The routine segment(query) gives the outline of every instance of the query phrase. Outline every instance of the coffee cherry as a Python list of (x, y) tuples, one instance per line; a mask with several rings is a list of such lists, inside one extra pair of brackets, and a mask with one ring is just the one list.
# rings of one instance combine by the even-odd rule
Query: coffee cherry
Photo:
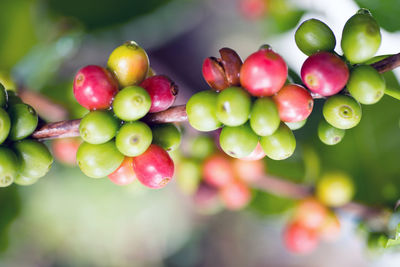
[(125, 87), (140, 84), (145, 78), (148, 72), (149, 64), (149, 60), (145, 50), (133, 41), (129, 41), (113, 50), (108, 59), (107, 66), (115, 75), (121, 87)]
[(244, 17), (248, 19), (254, 20), (259, 19), (263, 17), (267, 11), (267, 4), (265, 0), (240, 0), (239, 8)]
[(239, 159), (234, 159), (232, 162), (232, 167), (236, 176), (237, 177), (242, 181), (246, 183), (251, 183), (256, 181), (260, 179), (264, 175), (266, 170), (264, 161), (262, 160), (257, 160), (247, 161)]
[(199, 135), (192, 140), (189, 145), (190, 149), (189, 149), (191, 156), (196, 158), (199, 159), (203, 159), (213, 154), (216, 148), (213, 140), (211, 137), (203, 135)]
[(297, 205), (294, 216), (294, 220), (305, 227), (310, 229), (317, 230), (322, 226), (326, 219), (328, 215), (328, 209), (324, 205), (314, 198), (310, 198), (302, 199)]
[(208, 90), (194, 94), (187, 103), (186, 108), (187, 113), (189, 122), (192, 127), (199, 131), (210, 131), (215, 130), (221, 127), (221, 123), (218, 119), (216, 115), (217, 107), (217, 99), (218, 93)]
[(201, 180), (201, 167), (198, 161), (194, 159), (184, 158), (179, 163), (177, 166), (176, 176), (177, 182), (179, 187), (183, 193), (189, 195), (193, 195), (197, 191), (199, 184)]
[(152, 141), (152, 132), (150, 128), (146, 123), (139, 121), (132, 122), (126, 123), (122, 125), (116, 136), (115, 142), (116, 146), (120, 152), (126, 156), (133, 157), (140, 155), (148, 149)]
[(236, 51), (230, 48), (224, 47), (219, 50), (220, 55), (221, 57), (220, 61), (224, 69), (225, 75), (227, 80), (229, 84), (229, 86), (240, 86), (240, 72), (242, 64), (243, 64), (241, 59), (237, 53), (236, 52)]
[(224, 90), (218, 94), (217, 101), (217, 109), (216, 114), (219, 121), (226, 125), (231, 126), (238, 126), (244, 124), (248, 120), (250, 112), (251, 102), (250, 95), (246, 91), (239, 87), (231, 87)]
[(116, 134), (120, 124), (118, 118), (114, 117), (112, 113), (108, 111), (99, 110), (97, 111), (92, 111), (84, 116), (81, 121), (79, 126), (79, 130), (81, 138), (86, 142), (93, 144), (101, 144), (107, 142), (113, 138)]
[(297, 122), (305, 120), (312, 112), (314, 102), (309, 92), (300, 85), (292, 84), (288, 84), (283, 87), (273, 98), (278, 108), (279, 115), (281, 120), (285, 122)]
[(38, 117), (34, 109), (30, 106), (26, 104), (16, 104), (10, 106), (7, 111), (10, 117), (11, 126), (8, 138), (14, 141), (23, 139), (33, 133), (37, 126), (38, 122)]
[(10, 117), (9, 116), (7, 112), (2, 108), (0, 108), (0, 144), (1, 144), (5, 141), (9, 134), (11, 127)]
[(51, 144), (53, 154), (57, 161), (70, 166), (75, 166), (77, 162), (76, 161), (76, 154), (79, 147), (82, 141), (78, 138), (63, 138), (61, 139), (54, 139)]
[(214, 57), (209, 57), (204, 60), (202, 67), (202, 73), (203, 77), (210, 87), (215, 90), (218, 91), (222, 90), (230, 86), (229, 85), (229, 84), (222, 65), (218, 59)]
[(112, 140), (102, 144), (92, 144), (85, 142), (81, 144), (77, 152), (77, 159), (78, 165), (82, 172), (87, 176), (93, 178), (101, 178), (106, 176), (114, 172), (121, 164), (125, 157), (118, 150)]
[(303, 64), (301, 70), (301, 77), (303, 82), (307, 87), (307, 88), (313, 92), (323, 96), (328, 96), (335, 95), (344, 88), (348, 80), (349, 76), (349, 71), (347, 66), (345, 62), (333, 53), (325, 52), (319, 52), (310, 56)]
[(36, 183), (40, 178), (25, 177), (25, 176), (18, 175), (15, 179), (14, 182), (15, 184), (24, 186), (28, 186)]
[(0, 107), (4, 108), (5, 106), (6, 108), (7, 102), (7, 91), (4, 86), (0, 83)]
[(109, 108), (113, 100), (114, 95), (118, 92), (118, 85), (115, 79), (109, 71), (99, 66), (93, 65), (89, 65), (79, 70), (75, 77), (73, 84), (73, 92), (76, 99), (80, 105), (90, 110), (99, 109), (105, 109)]
[(318, 232), (322, 240), (329, 242), (334, 242), (338, 240), (340, 236), (341, 230), (341, 225), (339, 220), (335, 214), (331, 213), (327, 217)]
[(302, 52), (308, 56), (320, 51), (333, 51), (336, 44), (336, 40), (334, 34), (330, 28), (326, 24), (319, 20), (315, 19), (310, 19), (305, 21), (300, 25), (296, 31), (295, 36), (295, 41), (298, 47)]
[(284, 242), (285, 246), (289, 251), (293, 253), (306, 254), (310, 253), (315, 250), (319, 242), (317, 232), (302, 225), (297, 222), (293, 222), (287, 226), (284, 232)]
[(237, 158), (242, 158), (250, 155), (256, 147), (258, 143), (258, 136), (254, 133), (249, 124), (245, 124), (238, 126), (234, 127), (226, 126), (222, 129), (220, 136), (220, 146), (224, 152), (232, 157)]
[(323, 175), (317, 184), (316, 190), (316, 194), (319, 200), (326, 205), (334, 207), (341, 206), (347, 203), (351, 200), (354, 195), (354, 185), (351, 178), (346, 173), (338, 172), (330, 172)]
[(238, 210), (243, 208), (250, 202), (251, 198), (251, 192), (247, 185), (246, 186), (243, 182), (235, 181), (235, 182), (227, 184), (220, 189), (219, 193), (222, 201), (225, 205), (227, 209), (234, 210)]
[(123, 89), (116, 95), (113, 104), (113, 110), (116, 116), (121, 119), (127, 121), (132, 121), (137, 120), (145, 116), (149, 112), (151, 105), (151, 100), (150, 96), (146, 90), (141, 87), (137, 86), (131, 86)]
[(345, 56), (352, 64), (361, 63), (371, 58), (376, 53), (380, 46), (381, 40), (381, 35), (379, 26), (375, 20), (367, 10), (363, 9), (349, 19), (346, 23), (343, 29), (342, 35), (341, 46)]
[(5, 147), (0, 147), (0, 187), (6, 187), (12, 184), (18, 173), (18, 161), (16, 156), (14, 152), (11, 150)]
[(297, 130), (301, 128), (306, 124), (307, 120), (308, 119), (304, 119), (304, 120), (297, 122), (285, 122), (285, 123), (292, 131)]
[(272, 135), (268, 136), (261, 137), (260, 143), (266, 155), (270, 158), (274, 160), (281, 160), (285, 159), (289, 157), (294, 153), (296, 146), (296, 140), (292, 132), (286, 124), (281, 123), (279, 127)]
[(241, 158), (240, 159), (240, 160), (245, 161), (254, 161), (259, 160), (265, 157), (266, 156), (265, 153), (262, 148), (260, 143), (258, 142), (257, 146), (256, 147), (251, 154), (245, 157)]
[(33, 140), (27, 139), (13, 143), (13, 149), (17, 156), (19, 162), (19, 166), (18, 171), (19, 171), (19, 175), (31, 178), (39, 178), (44, 176), (50, 169), (53, 162), (53, 158), (48, 149), (45, 145), (37, 141)]
[(323, 107), (323, 115), (326, 121), (333, 126), (340, 129), (349, 129), (354, 127), (361, 121), (362, 112), (360, 104), (352, 98), (348, 96), (342, 95), (336, 95), (327, 99)]
[(130, 184), (131, 183), (136, 179), (136, 175), (133, 170), (133, 158), (131, 157), (125, 157), (122, 163), (121, 164), (115, 171), (108, 175), (108, 177), (113, 183), (121, 186)]
[(287, 65), (280, 55), (276, 53), (271, 49), (263, 48), (248, 57), (243, 64), (240, 73), (240, 77), (241, 85), (254, 96), (271, 96), (281, 89), (285, 82), (288, 72)]
[(150, 113), (159, 112), (167, 109), (173, 104), (178, 93), (178, 89), (177, 85), (167, 77), (162, 75), (153, 76), (148, 78), (143, 81), (140, 85), (142, 87), (149, 93), (151, 100), (151, 106), (149, 111)]
[(225, 155), (221, 154), (215, 154), (205, 159), (203, 163), (202, 170), (203, 178), (206, 183), (215, 187), (221, 187), (231, 183), (234, 181), (234, 173), (231, 166), (229, 158)]
[(254, 132), (261, 136), (267, 136), (273, 134), (278, 128), (280, 124), (280, 120), (279, 116), (278, 109), (275, 103), (271, 98), (267, 97), (259, 98), (254, 102), (251, 110), (250, 119), (250, 125)]
[(335, 145), (339, 143), (343, 138), (345, 134), (345, 130), (336, 128), (325, 121), (326, 120), (321, 120), (318, 126), (318, 136), (321, 141), (325, 144), (330, 145)]
[(173, 124), (169, 123), (167, 124), (162, 124), (156, 125), (151, 128), (153, 137), (153, 143), (158, 145), (167, 151), (172, 151), (176, 150), (179, 146), (181, 142), (181, 134), (180, 130)]
[(139, 181), (144, 185), (151, 188), (161, 188), (165, 186), (172, 178), (174, 174), (174, 164), (167, 152), (160, 147), (156, 145), (152, 144), (144, 153), (138, 156), (133, 159), (133, 167)]
[(350, 93), (356, 100), (362, 104), (372, 104), (376, 103), (383, 97), (386, 85), (383, 77), (377, 70), (372, 67), (368, 65), (362, 65), (354, 68), (350, 76), (347, 86), (347, 88)]
[(15, 104), (19, 104), (23, 103), (20, 97), (18, 96), (17, 95), (15, 91), (7, 90), (7, 95), (8, 99), (7, 106), (13, 105)]

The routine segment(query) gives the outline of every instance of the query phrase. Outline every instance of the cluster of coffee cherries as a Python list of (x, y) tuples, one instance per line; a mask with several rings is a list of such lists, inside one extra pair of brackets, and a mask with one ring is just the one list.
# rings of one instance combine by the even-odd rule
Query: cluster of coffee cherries
[(263, 46), (256, 52), (250, 55), (243, 63), (237, 53), (231, 49), (225, 48), (220, 50), (221, 58), (208, 57), (203, 64), (203, 76), (212, 89), (200, 92), (192, 96), (188, 102), (186, 107), (189, 123), (196, 129), (202, 131), (210, 131), (222, 128), (220, 135), (220, 145), (224, 152), (235, 158), (245, 158), (252, 155), (254, 159), (261, 158), (266, 155), (275, 160), (282, 160), (292, 156), (297, 143), (290, 127), (295, 129), (302, 125), (311, 113), (314, 104), (313, 99), (309, 91), (299, 84), (286, 83), (288, 71), (287, 65), (280, 55), (275, 52), (268, 46)]
[(361, 9), (347, 21), (343, 29), (341, 43), (344, 56), (337, 55), (334, 51), (336, 44), (335, 36), (329, 27), (321, 21), (314, 19), (307, 20), (300, 25), (295, 34), (296, 43), (300, 50), (308, 56), (301, 69), (301, 79), (308, 89), (315, 94), (327, 98), (323, 106), (323, 118), (318, 127), (318, 136), (323, 143), (330, 145), (338, 144), (342, 139), (346, 130), (354, 127), (360, 122), (362, 114), (360, 103), (367, 105), (376, 103), (383, 97), (385, 90), (385, 81), (383, 77), (378, 71), (368, 64), (376, 60), (371, 58), (376, 54), (381, 42), (381, 35), (379, 26), (367, 9)]
[(5, 187), (14, 183), (20, 185), (30, 185), (36, 182), (49, 171), (53, 162), (53, 158), (48, 149), (44, 144), (36, 140), (29, 139), (29, 137), (35, 130), (38, 124), (39, 119), (37, 113), (30, 105), (23, 103), (21, 99), (16, 95), (14, 91), (7, 90), (0, 83), (0, 187)]
[(293, 214), (284, 230), (283, 237), (285, 246), (290, 252), (302, 254), (310, 253), (316, 249), (320, 241), (332, 242), (337, 240), (340, 236), (340, 222), (333, 210), (331, 208), (339, 207), (348, 203), (352, 198), (354, 194), (354, 187), (351, 179), (347, 174), (340, 172), (331, 172), (323, 175), (317, 184), (315, 197), (310, 197), (300, 200), (296, 206)]
[(152, 70), (149, 66), (149, 61), (146, 51), (131, 40), (118, 47), (110, 54), (106, 68), (94, 65), (85, 66), (77, 72), (73, 85), (74, 96), (79, 103), (90, 111), (82, 119), (79, 126), (79, 133), (84, 142), (79, 147), (76, 155), (78, 166), (85, 175), (94, 178), (101, 178), (107, 176), (116, 184), (124, 185), (132, 182), (136, 177), (144, 185), (151, 188), (160, 188), (166, 185), (174, 175), (174, 164), (166, 150), (170, 151), (178, 147), (180, 143), (181, 134), (178, 128), (172, 124), (157, 125), (152, 128), (142, 120), (147, 113), (154, 113), (168, 109), (173, 103), (177, 94), (177, 87), (168, 77), (161, 75), (154, 75)]

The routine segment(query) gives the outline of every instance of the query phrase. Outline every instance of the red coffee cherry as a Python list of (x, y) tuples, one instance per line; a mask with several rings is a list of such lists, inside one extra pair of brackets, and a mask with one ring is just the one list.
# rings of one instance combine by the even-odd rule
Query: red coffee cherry
[(144, 153), (138, 156), (133, 158), (133, 169), (139, 181), (144, 185), (150, 188), (156, 188), (156, 189), (164, 187), (172, 178), (174, 173), (174, 164), (168, 153), (163, 149), (156, 145), (152, 144)]
[(234, 175), (231, 164), (229, 159), (226, 155), (222, 154), (214, 154), (206, 159), (203, 164), (202, 170), (204, 181), (213, 186), (217, 187), (221, 187), (233, 182), (234, 180)]
[(315, 199), (310, 197), (305, 199), (301, 200), (296, 208), (295, 215), (294, 213), (294, 218), (298, 223), (303, 225), (307, 228), (312, 229), (318, 229), (322, 226), (326, 219), (328, 215), (328, 210), (325, 206)]
[(240, 73), (240, 77), (241, 85), (246, 89), (254, 96), (271, 96), (280, 90), (284, 84), (286, 80), (288, 72), (287, 65), (280, 55), (276, 53), (271, 49), (263, 48), (248, 57), (243, 64)]
[(234, 210), (238, 210), (244, 207), (250, 202), (251, 198), (251, 192), (247, 185), (242, 182), (236, 181), (234, 182), (226, 185), (221, 188), (219, 193), (222, 201), (225, 205), (227, 209)]
[(74, 166), (77, 164), (76, 159), (76, 154), (79, 147), (82, 141), (78, 138), (63, 138), (61, 139), (56, 139), (52, 141), (51, 145), (53, 154), (56, 159), (60, 162), (67, 165)]
[(121, 164), (114, 172), (107, 176), (114, 183), (121, 186), (126, 185), (131, 183), (135, 180), (136, 176), (135, 172), (133, 170), (133, 158), (131, 157), (125, 157), (125, 158)]
[(301, 69), (301, 77), (304, 84), (313, 92), (319, 94), (323, 96), (328, 96), (335, 95), (344, 88), (349, 78), (349, 70), (345, 62), (341, 58), (336, 55), (332, 53), (326, 52), (317, 52), (306, 59)]
[(284, 242), (285, 246), (289, 251), (294, 253), (305, 254), (310, 253), (315, 250), (319, 242), (318, 235), (314, 230), (306, 227), (298, 222), (293, 222), (288, 225), (284, 231)]
[(281, 120), (285, 122), (297, 122), (305, 120), (311, 113), (313, 108), (313, 101), (312, 97), (308, 91), (300, 85), (294, 84), (288, 84), (281, 89), (273, 98), (278, 108), (279, 115)]
[(265, 173), (266, 168), (263, 160), (259, 160), (247, 161), (239, 159), (233, 159), (232, 163), (232, 167), (237, 178), (246, 183), (251, 183), (256, 181), (262, 178), (262, 177)]
[(109, 71), (99, 66), (93, 65), (89, 65), (79, 70), (75, 77), (73, 85), (73, 92), (75, 97), (79, 104), (86, 108), (90, 110), (99, 109), (105, 109), (109, 108), (113, 100), (114, 95), (118, 92), (118, 83)]
[(243, 16), (248, 19), (253, 20), (259, 19), (266, 14), (267, 10), (267, 1), (263, 0), (240, 0), (239, 7), (239, 9)]
[(151, 100), (151, 106), (149, 112), (152, 113), (162, 111), (167, 109), (173, 104), (178, 93), (178, 88), (176, 84), (167, 77), (162, 75), (158, 75), (147, 78), (139, 85), (143, 88), (149, 93)]

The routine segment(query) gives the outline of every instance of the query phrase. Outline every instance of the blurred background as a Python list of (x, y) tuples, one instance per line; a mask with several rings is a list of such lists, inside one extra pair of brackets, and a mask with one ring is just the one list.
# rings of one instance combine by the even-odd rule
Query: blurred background
[[(32, 186), (0, 188), (0, 266), (339, 266), (400, 266), (400, 255), (394, 250), (381, 250), (361, 228), (357, 218), (345, 213), (338, 213), (342, 225), (340, 239), (334, 243), (322, 244), (310, 255), (294, 255), (285, 250), (282, 239), (282, 230), (292, 211), (295, 201), (255, 191), (252, 202), (242, 211), (215, 210), (200, 213), (192, 196), (183, 194), (175, 182), (160, 190), (149, 190), (137, 183), (123, 187), (116, 186), (107, 179), (91, 179), (84, 176), (79, 169), (56, 163), (48, 175)], [(313, 17), (322, 20), (332, 28), (339, 43), (343, 24), (361, 7), (369, 8), (382, 28), (382, 44), (378, 54), (399, 53), (400, 33), (400, 1), (396, 0), (181, 0), (96, 0), (0, 0), (0, 81), (8, 87), (20, 87), (43, 94), (68, 110), (69, 118), (80, 118), (85, 112), (75, 101), (72, 94), (72, 79), (79, 68), (91, 64), (105, 65), (111, 51), (126, 40), (133, 40), (146, 49), (153, 69), (159, 74), (166, 74), (179, 85), (180, 91), (176, 104), (184, 104), (193, 93), (209, 88), (201, 76), (202, 61), (209, 56), (218, 56), (218, 50), (225, 46), (235, 49), (243, 59), (267, 42), (284, 57), (291, 69), (298, 73), (305, 58), (293, 41), (295, 29), (302, 21)], [(350, 174), (356, 186), (355, 200), (371, 205), (384, 206), (392, 210), (400, 195), (400, 101), (386, 95), (377, 105), (363, 107), (363, 118), (358, 126), (346, 132), (346, 138), (338, 145), (332, 148), (323, 144), (317, 138), (317, 125), (322, 116), (321, 103), (317, 101), (314, 112), (303, 128), (295, 132), (299, 144), (293, 157), (281, 162), (265, 160), (268, 173), (297, 182), (314, 184), (325, 171), (339, 170)], [(387, 74), (387, 85), (392, 88), (399, 88), (398, 70)], [(395, 213), (390, 220), (393, 229), (399, 221)], [(335, 49), (340, 54), (340, 44)]]

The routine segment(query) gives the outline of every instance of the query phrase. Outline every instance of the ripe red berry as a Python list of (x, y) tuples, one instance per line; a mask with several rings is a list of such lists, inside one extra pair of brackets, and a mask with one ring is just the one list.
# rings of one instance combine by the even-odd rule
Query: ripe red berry
[(78, 138), (63, 138), (61, 139), (57, 139), (53, 140), (51, 145), (53, 154), (54, 156), (58, 161), (67, 165), (74, 166), (77, 164), (76, 159), (76, 154), (79, 147), (82, 141)]
[(297, 122), (305, 120), (312, 112), (314, 102), (311, 95), (306, 89), (299, 85), (293, 84), (288, 84), (281, 89), (273, 98), (278, 108), (279, 115), (281, 120), (285, 122)]
[(318, 235), (314, 230), (308, 228), (301, 224), (297, 222), (293, 222), (288, 225), (284, 231), (284, 243), (286, 247), (290, 252), (297, 253), (305, 254), (310, 253), (315, 250), (319, 242)]
[(114, 95), (118, 92), (118, 83), (109, 71), (99, 66), (93, 65), (89, 65), (79, 70), (75, 77), (73, 85), (73, 89), (74, 95), (79, 104), (86, 108), (90, 110), (99, 109), (105, 109), (109, 108), (113, 100)]
[(173, 104), (178, 93), (178, 87), (168, 77), (161, 75), (158, 75), (147, 78), (139, 85), (143, 88), (149, 93), (151, 100), (151, 106), (149, 112), (152, 113), (162, 111), (167, 109)]
[(144, 185), (151, 188), (161, 188), (165, 186), (172, 178), (174, 173), (174, 164), (168, 153), (163, 149), (156, 145), (152, 144), (144, 153), (138, 156), (133, 158), (133, 169), (139, 181)]
[(336, 94), (344, 88), (348, 80), (349, 76), (349, 71), (347, 66), (345, 62), (336, 55), (332, 53), (326, 52), (317, 52), (306, 59), (301, 69), (301, 77), (304, 84), (313, 92), (319, 94), (323, 96), (330, 96)]
[(202, 67), (202, 71), (203, 77), (210, 87), (218, 91), (226, 88), (229, 87), (229, 84), (222, 65), (215, 57), (209, 57), (204, 60)]
[(222, 154), (214, 154), (206, 159), (203, 164), (202, 171), (204, 180), (209, 184), (216, 187), (221, 187), (230, 183), (234, 181), (234, 175), (231, 164), (229, 159), (226, 155)]
[(121, 164), (114, 172), (107, 176), (114, 183), (118, 185), (126, 185), (131, 183), (135, 180), (136, 176), (136, 175), (133, 169), (133, 158), (131, 157), (125, 157), (125, 158)]
[(256, 147), (251, 154), (245, 157), (241, 158), (240, 159), (240, 160), (247, 161), (254, 161), (259, 160), (265, 157), (266, 155), (263, 149), (262, 148), (260, 143), (258, 143)]
[(240, 77), (241, 85), (250, 92), (253, 96), (271, 96), (280, 90), (284, 84), (286, 80), (288, 72), (287, 65), (280, 55), (276, 53), (271, 49), (262, 48), (248, 57), (243, 64), (240, 73)]
[(246, 183), (251, 183), (256, 181), (262, 178), (262, 177), (265, 173), (265, 164), (263, 160), (243, 161), (245, 160), (238, 159), (234, 159), (232, 162), (232, 167), (235, 173), (236, 177), (237, 177), (242, 181)]
[(255, 20), (260, 18), (266, 14), (267, 8), (267, 1), (263, 0), (240, 0), (239, 7), (240, 10), (244, 17), (251, 20)]
[(251, 192), (247, 185), (242, 182), (236, 181), (235, 182), (228, 184), (224, 186), (220, 189), (220, 195), (221, 199), (227, 208), (231, 210), (238, 210), (244, 207), (248, 204), (251, 199)]
[(303, 225), (307, 228), (312, 229), (318, 229), (322, 226), (326, 219), (328, 215), (328, 209), (322, 204), (314, 198), (306, 198), (300, 202), (296, 208), (295, 215), (294, 213), (294, 218), (298, 223)]

